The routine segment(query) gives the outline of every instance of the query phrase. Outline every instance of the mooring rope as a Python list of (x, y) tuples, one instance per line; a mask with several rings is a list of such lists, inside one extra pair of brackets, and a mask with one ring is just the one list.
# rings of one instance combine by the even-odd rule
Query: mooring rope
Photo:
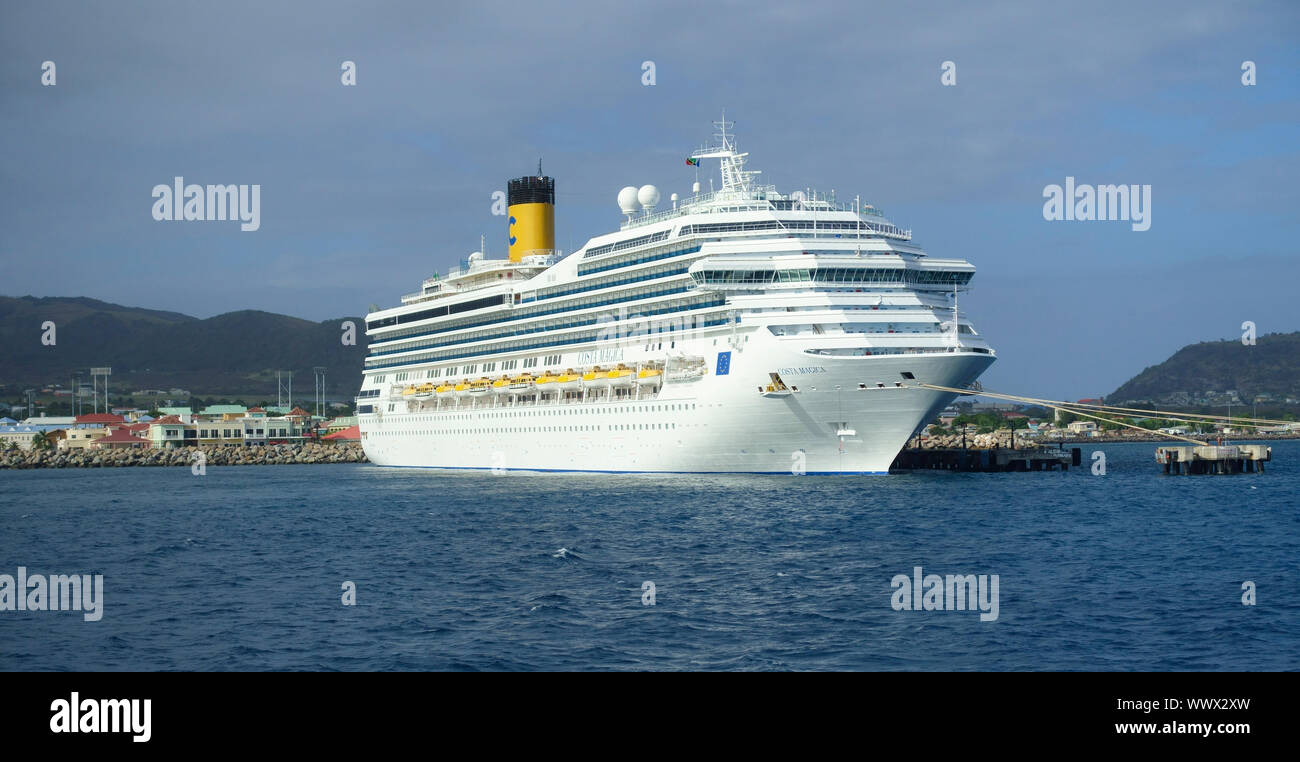
[(1188, 442), (1201, 446), (1208, 446), (1208, 442), (1202, 441), (1179, 435), (1147, 429), (1136, 425), (1096, 415), (1067, 407), (1070, 403), (1059, 401), (1049, 401), (1033, 398), (996, 393), (985, 390), (978, 391), (969, 389), (961, 389), (917, 382), (908, 386), (916, 388), (923, 388), (972, 396), (976, 395), (1021, 402), (1028, 402), (1066, 412), (1138, 430)]

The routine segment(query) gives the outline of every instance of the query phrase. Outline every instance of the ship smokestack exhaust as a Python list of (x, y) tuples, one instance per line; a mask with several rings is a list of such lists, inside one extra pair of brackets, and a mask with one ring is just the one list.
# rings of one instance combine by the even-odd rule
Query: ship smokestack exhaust
[(519, 262), (523, 257), (538, 254), (551, 254), (554, 250), (554, 205), (555, 201), (554, 178), (539, 175), (513, 179), (508, 182), (508, 253), (510, 262)]

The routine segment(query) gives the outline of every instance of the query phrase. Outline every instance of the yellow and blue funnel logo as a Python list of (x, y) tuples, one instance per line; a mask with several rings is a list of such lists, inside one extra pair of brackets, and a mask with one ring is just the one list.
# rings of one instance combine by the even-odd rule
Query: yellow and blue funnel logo
[(554, 248), (554, 179), (547, 177), (523, 177), (508, 182), (508, 227), (509, 259), (514, 262), (534, 253), (551, 253)]
[(518, 261), (524, 256), (544, 250), (548, 253), (554, 248), (554, 205), (546, 203), (529, 203), (509, 206), (508, 211), (508, 229), (509, 257), (511, 261)]

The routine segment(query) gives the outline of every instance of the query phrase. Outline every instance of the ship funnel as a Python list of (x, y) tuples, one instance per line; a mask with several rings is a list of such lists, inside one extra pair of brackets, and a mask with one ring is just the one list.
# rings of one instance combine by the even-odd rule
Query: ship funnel
[(518, 263), (523, 257), (537, 254), (551, 254), (554, 250), (554, 204), (555, 198), (553, 178), (538, 175), (513, 179), (508, 182), (508, 225), (509, 261)]

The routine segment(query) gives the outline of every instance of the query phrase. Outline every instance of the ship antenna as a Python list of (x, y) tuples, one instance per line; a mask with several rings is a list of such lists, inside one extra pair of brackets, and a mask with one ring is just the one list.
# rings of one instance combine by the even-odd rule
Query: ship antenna
[(540, 179), (543, 176), (542, 171), (542, 159), (543, 158), (539, 157), (538, 166), (538, 170), (537, 175)]

